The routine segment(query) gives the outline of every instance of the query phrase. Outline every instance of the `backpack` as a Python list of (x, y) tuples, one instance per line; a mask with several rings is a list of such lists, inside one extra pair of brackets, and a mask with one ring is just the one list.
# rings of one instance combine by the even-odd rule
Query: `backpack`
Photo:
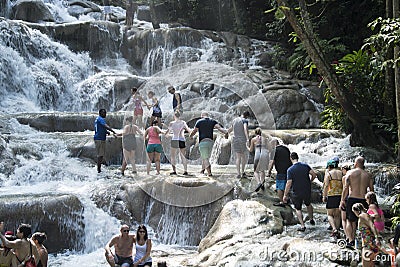
[(36, 267), (36, 263), (34, 257), (32, 255), (32, 245), (30, 242), (30, 258), (26, 261), (25, 262), (24, 266), (27, 267)]

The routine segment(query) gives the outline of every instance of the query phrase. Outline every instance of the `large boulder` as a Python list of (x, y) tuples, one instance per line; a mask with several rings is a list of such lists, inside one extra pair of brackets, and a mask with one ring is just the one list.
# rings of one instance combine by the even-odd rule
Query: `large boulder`
[(93, 12), (97, 12), (101, 13), (102, 12), (99, 6), (98, 6), (94, 3), (90, 1), (84, 0), (71, 0), (73, 1), (69, 1), (68, 13), (72, 16), (79, 18), (79, 16), (88, 14), (89, 13)]
[[(247, 198), (248, 194), (242, 187), (236, 188), (234, 193), (234, 186), (233, 181), (226, 176), (220, 178), (210, 179), (206, 177), (174, 177), (166, 176), (162, 174), (157, 176), (144, 176), (139, 173), (125, 181), (121, 181), (122, 185), (111, 185), (111, 189), (102, 188), (93, 197), (96, 203), (105, 210), (108, 210), (119, 219), (123, 221), (131, 224), (135, 222), (145, 223), (151, 226), (157, 234), (158, 240), (165, 244), (174, 244), (195, 246), (199, 244), (200, 240), (205, 236), (213, 224), (222, 208), (226, 203), (236, 197)], [(104, 201), (104, 195), (110, 195), (109, 192), (113, 192), (111, 197)]]
[[(252, 200), (246, 201), (238, 199), (226, 204), (219, 215), (213, 226), (205, 237), (201, 241), (199, 245), (199, 255), (190, 260), (190, 264), (197, 266), (223, 266), (228, 263), (233, 265), (239, 261), (253, 260), (254, 259), (259, 260), (261, 253), (265, 248), (261, 245), (262, 240), (266, 240), (273, 235), (283, 232), (283, 222), (281, 217), (276, 212), (257, 201)], [(257, 238), (257, 242), (253, 241)], [(250, 264), (249, 266), (256, 266)]]
[(49, 9), (46, 5), (42, 0), (18, 0), (15, 4), (12, 9), (12, 18), (18, 20), (23, 20), (29, 22), (34, 22), (34, 23), (46, 21), (47, 22), (54, 22), (55, 20), (52, 14)]
[[(97, 113), (75, 113), (55, 112), (53, 113), (41, 113), (37, 114), (27, 113), (17, 115), (16, 119), (22, 124), (29, 125), (34, 128), (41, 131), (48, 132), (73, 132), (94, 131), (94, 122), (98, 115)], [(111, 127), (115, 129), (122, 128), (122, 123), (125, 113), (116, 113), (108, 112), (106, 118), (107, 124)]]
[(2, 216), (1, 220), (5, 222), (5, 230), (16, 230), (21, 223), (26, 223), (32, 225), (32, 233), (38, 231), (46, 233), (48, 237), (46, 244), (49, 253), (53, 253), (60, 252), (64, 250), (75, 250), (79, 251), (84, 249), (85, 244), (84, 235), (85, 237), (84, 226), (83, 207), (77, 196), (67, 195), (55, 195), (49, 194), (44, 196), (31, 194), (32, 195), (14, 195), (2, 196), (0, 199), (0, 212)]
[(113, 58), (119, 49), (121, 41), (120, 26), (119, 24), (106, 21), (87, 21), (85, 22), (77, 22), (49, 25), (35, 24), (31, 24), (28, 26), (39, 30), (43, 33), (50, 36), (56, 40), (67, 45), (72, 50), (76, 52), (89, 52), (90, 56), (95, 59), (105, 57)]

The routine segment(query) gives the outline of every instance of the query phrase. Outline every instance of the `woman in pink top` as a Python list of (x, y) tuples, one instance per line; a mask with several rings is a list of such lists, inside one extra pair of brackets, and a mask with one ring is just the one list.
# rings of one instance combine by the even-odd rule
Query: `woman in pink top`
[(148, 157), (147, 158), (147, 174), (151, 173), (150, 172), (151, 163), (154, 161), (156, 165), (157, 175), (160, 174), (160, 155), (163, 151), (160, 138), (160, 134), (165, 134), (165, 132), (158, 127), (157, 124), (158, 123), (155, 119), (152, 123), (152, 124), (153, 125), (146, 129), (144, 137), (146, 139), (148, 139), (148, 143), (146, 149)]
[(143, 122), (142, 120), (143, 114), (142, 101), (148, 108), (149, 106), (147, 103), (140, 94), (137, 88), (135, 87), (134, 86), (131, 90), (132, 95), (132, 99), (134, 106), (134, 119), (133, 123), (139, 126), (139, 127), (143, 127)]
[(369, 205), (367, 213), (371, 216), (374, 222), (374, 225), (378, 232), (382, 232), (384, 229), (384, 217), (383, 212), (379, 207), (375, 192), (368, 192), (365, 196), (366, 201)]

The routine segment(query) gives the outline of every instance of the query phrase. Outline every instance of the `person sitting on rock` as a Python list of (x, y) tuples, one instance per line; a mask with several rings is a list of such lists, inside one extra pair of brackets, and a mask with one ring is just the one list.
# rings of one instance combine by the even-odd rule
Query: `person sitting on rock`
[(47, 239), (47, 235), (45, 233), (37, 232), (33, 234), (31, 239), (35, 244), (37, 248), (39, 255), (39, 260), (36, 267), (47, 267), (48, 259), (48, 253), (46, 248), (43, 244), (46, 239)]
[[(125, 224), (120, 227), (120, 234), (113, 236), (110, 241), (106, 244), (105, 249), (105, 253), (106, 259), (110, 266), (115, 267), (117, 263), (121, 267), (129, 267), (133, 265), (133, 260), (132, 255), (133, 251), (133, 245), (135, 242), (135, 235), (129, 233), (129, 226)], [(111, 249), (113, 246), (115, 250), (115, 253), (112, 252)]]
[(14, 254), (12, 258), (12, 267), (25, 266), (25, 264), (30, 258), (34, 257), (36, 264), (38, 263), (40, 257), (36, 247), (34, 243), (28, 238), (31, 234), (31, 226), (28, 224), (22, 224), (18, 227), (16, 235), (17, 239), (13, 241), (9, 241), (2, 233), (4, 229), (4, 222), (0, 222), (0, 238), (4, 246), (14, 249)]
[[(12, 258), (14, 255), (11, 249), (11, 248), (1, 245), (0, 252), (0, 267), (10, 267), (12, 262)], [(13, 235), (13, 232), (11, 231), (6, 231), (4, 237), (9, 241), (13, 241), (17, 238)]]

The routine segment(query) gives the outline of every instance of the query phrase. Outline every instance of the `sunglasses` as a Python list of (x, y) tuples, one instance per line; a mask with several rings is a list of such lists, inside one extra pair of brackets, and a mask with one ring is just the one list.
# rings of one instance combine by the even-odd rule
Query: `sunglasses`
[(129, 232), (129, 230), (122, 230), (122, 232)]
[(145, 231), (137, 231), (140, 233), (145, 233)]

